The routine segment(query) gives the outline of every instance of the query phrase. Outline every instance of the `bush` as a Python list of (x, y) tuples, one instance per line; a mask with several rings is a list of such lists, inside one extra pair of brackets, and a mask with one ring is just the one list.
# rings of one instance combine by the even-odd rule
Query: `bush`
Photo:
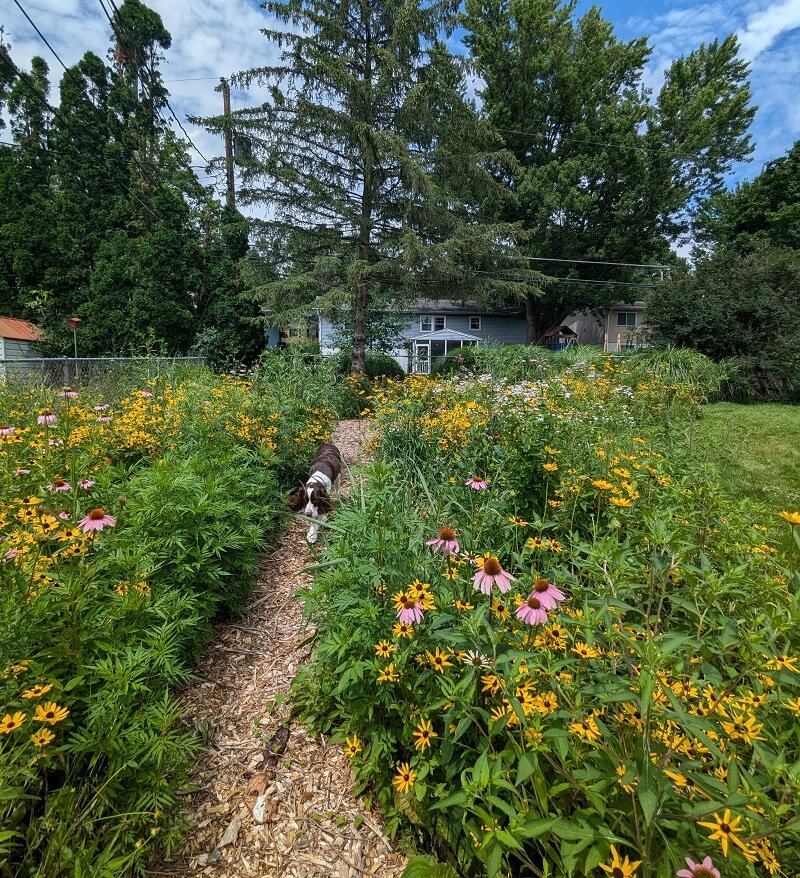
[[(368, 351), (365, 355), (364, 373), (370, 381), (382, 378), (402, 379), (405, 375), (404, 370), (394, 358), (382, 353)], [(345, 376), (351, 374), (352, 364), (352, 351), (341, 351), (332, 358), (335, 364), (335, 368), (338, 375)]]

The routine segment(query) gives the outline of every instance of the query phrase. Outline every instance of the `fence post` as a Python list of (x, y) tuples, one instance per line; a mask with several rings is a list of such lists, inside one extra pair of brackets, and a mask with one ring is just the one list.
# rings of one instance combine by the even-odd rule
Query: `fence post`
[(65, 356), (62, 363), (62, 372), (63, 386), (67, 388), (70, 384), (69, 358)]

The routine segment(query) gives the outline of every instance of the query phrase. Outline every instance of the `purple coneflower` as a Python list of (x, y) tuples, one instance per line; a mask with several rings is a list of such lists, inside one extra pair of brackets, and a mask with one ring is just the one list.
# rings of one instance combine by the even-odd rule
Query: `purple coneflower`
[(489, 486), (488, 482), (482, 476), (472, 476), (464, 483), (469, 487), (475, 490), (486, 490)]
[(487, 595), (491, 594), (492, 588), (496, 584), (501, 593), (509, 591), (514, 577), (502, 569), (497, 557), (489, 555), (480, 561), (480, 565), (473, 578), (474, 588)]
[(153, 397), (153, 393), (149, 391), (145, 390), (140, 390), (139, 392), (138, 390), (138, 395), (142, 398), (151, 398)]
[(96, 508), (92, 510), (82, 519), (78, 523), (84, 533), (96, 532), (100, 532), (106, 527), (114, 527), (117, 521), (113, 516), (106, 514), (102, 508)]
[(10, 436), (14, 435), (16, 429), (14, 426), (6, 425), (0, 425), (0, 436)]
[(451, 528), (445, 527), (440, 529), (438, 538), (432, 540), (426, 541), (426, 545), (432, 546), (434, 551), (440, 550), (447, 555), (455, 555), (459, 553), (460, 549), (460, 544), (455, 538), (455, 533)]
[(15, 470), (13, 474), (16, 476), (21, 476), (30, 474), (30, 470), (26, 468), (19, 468)]
[(113, 419), (109, 416), (99, 416), (96, 418), (96, 422), (103, 423), (111, 422), (112, 420)]
[(60, 391), (58, 395), (62, 398), (76, 398), (79, 393), (71, 388), (67, 387)]
[(63, 445), (63, 440), (57, 437), (55, 438), (50, 438), (48, 441), (48, 445), (51, 447), (59, 447)]
[(565, 594), (552, 583), (545, 579), (537, 579), (534, 583), (534, 589), (532, 593), (539, 601), (542, 607), (546, 610), (556, 609), (557, 603), (565, 600)]
[(516, 616), (522, 621), (530, 625), (544, 624), (547, 620), (547, 610), (542, 603), (536, 592), (532, 592), (525, 603), (524, 603), (516, 610)]
[(109, 409), (111, 405), (107, 404), (98, 404), (93, 407), (96, 412), (105, 411)]
[(397, 619), (400, 623), (413, 624), (420, 622), (423, 618), (423, 614), (421, 606), (417, 600), (416, 596), (407, 591), (403, 591), (394, 596)]
[(53, 492), (67, 492), (71, 490), (71, 485), (66, 481), (60, 478), (55, 478), (52, 483), (47, 485), (46, 489)]
[(79, 481), (79, 487), (84, 490), (88, 490), (96, 484), (94, 480), (89, 479), (86, 479)]
[(64, 521), (70, 520), (71, 516), (69, 512), (64, 510), (58, 513), (58, 518)]
[(37, 419), (37, 423), (40, 425), (53, 425), (57, 423), (57, 416), (51, 411), (45, 411), (40, 414)]
[(3, 557), (3, 562), (6, 562), (12, 560), (20, 554), (17, 550), (9, 549)]
[(721, 874), (719, 870), (714, 867), (713, 862), (710, 856), (706, 856), (701, 863), (696, 863), (690, 858), (686, 856), (687, 869), (683, 869), (677, 872), (678, 878), (721, 878)]

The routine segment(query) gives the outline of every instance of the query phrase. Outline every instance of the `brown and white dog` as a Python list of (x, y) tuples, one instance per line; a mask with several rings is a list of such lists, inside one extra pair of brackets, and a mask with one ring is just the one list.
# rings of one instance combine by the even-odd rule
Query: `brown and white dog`
[(289, 496), (288, 502), (290, 509), (296, 513), (303, 511), (307, 517), (314, 519), (306, 536), (307, 541), (312, 544), (317, 542), (320, 523), (327, 520), (327, 513), (332, 509), (332, 495), (337, 490), (342, 467), (341, 455), (337, 446), (332, 443), (324, 443), (319, 448), (309, 468), (310, 475), (304, 486), (297, 489)]

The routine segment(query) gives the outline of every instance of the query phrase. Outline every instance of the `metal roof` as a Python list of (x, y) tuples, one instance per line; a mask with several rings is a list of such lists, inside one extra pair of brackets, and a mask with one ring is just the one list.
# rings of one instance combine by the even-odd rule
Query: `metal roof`
[(42, 336), (41, 330), (33, 324), (27, 321), (20, 319), (8, 317), (0, 317), (0, 337), (9, 339), (32, 342), (40, 340)]
[(453, 330), (443, 330), (428, 332), (423, 332), (414, 337), (413, 340), (418, 342), (428, 340), (437, 341), (442, 340), (446, 341), (453, 340), (470, 341), (479, 342), (484, 340), (481, 337)]

